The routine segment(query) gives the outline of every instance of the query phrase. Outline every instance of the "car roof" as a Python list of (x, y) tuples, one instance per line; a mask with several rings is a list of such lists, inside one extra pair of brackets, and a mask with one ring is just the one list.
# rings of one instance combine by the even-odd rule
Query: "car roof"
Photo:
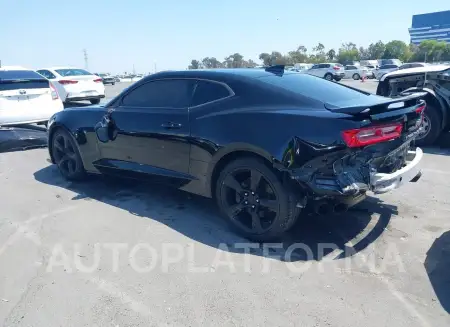
[[(243, 68), (234, 68), (230, 69), (201, 69), (178, 71), (165, 71), (150, 75), (152, 79), (164, 77), (171, 77), (182, 78), (184, 77), (212, 79), (219, 78), (258, 78), (267, 76), (271, 76), (278, 72), (274, 71), (269, 71), (265, 69)], [(291, 74), (286, 72), (283, 74)]]
[(28, 69), (21, 66), (2, 66), (1, 68), (0, 66), (0, 71), (4, 71), (17, 70), (28, 70), (32, 71), (32, 69)]
[(49, 70), (66, 69), (84, 69), (82, 68), (77, 67), (63, 66), (52, 66), (54, 67), (40, 68), (38, 70)]
[(409, 68), (388, 73), (382, 76), (383, 77), (379, 80), (382, 81), (387, 77), (396, 76), (407, 74), (418, 73), (431, 72), (435, 72), (444, 71), (450, 69), (450, 65), (427, 65), (423, 67), (421, 67)]

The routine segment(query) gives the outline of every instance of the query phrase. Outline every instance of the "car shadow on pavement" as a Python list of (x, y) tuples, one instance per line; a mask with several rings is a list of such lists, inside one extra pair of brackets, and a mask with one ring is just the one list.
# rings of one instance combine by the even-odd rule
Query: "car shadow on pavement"
[[(50, 165), (34, 173), (35, 179), (42, 183), (67, 189), (77, 194), (72, 199), (73, 201), (94, 200), (119, 208), (139, 217), (143, 217), (157, 221), (196, 241), (212, 247), (224, 249), (234, 253), (249, 253), (260, 256), (271, 255), (272, 251), (263, 244), (253, 243), (237, 235), (221, 217), (213, 200), (191, 194), (160, 185), (150, 184), (133, 180), (119, 180), (115, 178), (106, 178), (99, 176), (90, 176), (87, 181), (79, 182), (69, 182), (63, 179), (55, 165)], [(283, 238), (276, 255), (280, 261), (299, 261), (318, 260), (337, 249), (342, 253), (334, 259), (340, 259), (350, 256), (363, 250), (377, 239), (382, 234), (389, 223), (392, 215), (397, 213), (395, 206), (386, 205), (376, 198), (370, 197), (346, 213), (338, 216), (332, 215), (324, 217), (306, 213), (302, 214), (296, 224)], [(352, 240), (360, 234), (366, 235), (355, 244)], [(326, 243), (326, 249), (320, 246)], [(350, 240), (353, 245), (348, 245)]]
[(450, 314), (450, 231), (447, 231), (438, 238), (436, 239), (427, 253), (426, 259), (424, 265), (436, 295), (443, 308)]

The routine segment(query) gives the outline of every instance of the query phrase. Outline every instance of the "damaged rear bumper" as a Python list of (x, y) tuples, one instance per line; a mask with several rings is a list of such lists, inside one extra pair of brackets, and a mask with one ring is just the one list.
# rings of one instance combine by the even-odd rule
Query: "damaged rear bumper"
[[(308, 189), (311, 197), (316, 198), (353, 199), (370, 192), (377, 194), (386, 193), (398, 188), (408, 182), (416, 182), (421, 176), (421, 163), (423, 156), (423, 151), (419, 148), (411, 148), (409, 140), (388, 153), (377, 156), (373, 156), (371, 152), (365, 150), (352, 154), (338, 153), (328, 156), (321, 156), (314, 160), (309, 162), (301, 168), (291, 171), (290, 177)], [(398, 169), (387, 168), (383, 163), (388, 162), (395, 163)]]
[(378, 194), (386, 193), (400, 187), (405, 183), (412, 181), (416, 181), (420, 178), (421, 174), (421, 161), (423, 157), (423, 152), (420, 148), (416, 148), (415, 151), (408, 151), (406, 161), (406, 165), (402, 168), (394, 172), (389, 174), (383, 173), (371, 173), (370, 178), (370, 188), (373, 193)]

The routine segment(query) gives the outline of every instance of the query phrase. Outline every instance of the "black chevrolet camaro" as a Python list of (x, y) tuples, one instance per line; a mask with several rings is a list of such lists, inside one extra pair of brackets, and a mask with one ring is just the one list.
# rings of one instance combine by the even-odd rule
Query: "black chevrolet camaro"
[(48, 123), (49, 150), (52, 162), (56, 164), (64, 177), (70, 180), (79, 180), (93, 174), (113, 175), (165, 183), (186, 191), (215, 199), (221, 212), (238, 231), (252, 240), (267, 240), (277, 238), (294, 224), (302, 209), (310, 207), (320, 214), (341, 212), (364, 199), (367, 193), (386, 193), (410, 181), (417, 181), (421, 175), (420, 164), (423, 152), (414, 146), (414, 139), (420, 131), (425, 103), (421, 92), (394, 99), (374, 95), (313, 76), (285, 71), (281, 65), (263, 69), (236, 69), (173, 71), (154, 74), (144, 78), (125, 90), (106, 105), (66, 109), (54, 115)]

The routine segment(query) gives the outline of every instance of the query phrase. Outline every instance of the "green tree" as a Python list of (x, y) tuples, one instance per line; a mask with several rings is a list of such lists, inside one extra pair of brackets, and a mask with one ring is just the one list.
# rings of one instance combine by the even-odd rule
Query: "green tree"
[(406, 44), (405, 42), (398, 40), (394, 40), (389, 42), (388, 42), (385, 47), (385, 51), (382, 57), (384, 59), (399, 59), (403, 61), (405, 61), (409, 60), (410, 53), (409, 48)]
[(271, 55), (268, 53), (262, 53), (259, 55), (259, 59), (263, 62), (263, 65), (268, 66), (272, 65), (271, 64)]
[(336, 57), (336, 51), (334, 49), (330, 49), (326, 54), (327, 59), (330, 61), (334, 61), (334, 60)]
[(339, 50), (337, 57), (338, 61), (343, 64), (344, 63), (350, 61), (357, 61), (360, 59), (360, 55), (355, 43), (350, 42), (348, 43), (343, 43), (340, 49)]
[(188, 68), (189, 69), (197, 69), (201, 68), (201, 63), (197, 60), (193, 59), (191, 62), (191, 63)]
[(357, 47), (355, 43), (349, 42), (347, 43), (343, 43), (340, 49), (342, 49), (346, 51), (358, 50), (357, 49)]
[(257, 63), (255, 62), (251, 59), (249, 59), (246, 63), (246, 67), (251, 68), (253, 68), (257, 66)]
[(244, 66), (244, 62), (243, 58), (244, 58), (241, 54), (237, 53), (235, 53), (225, 58), (224, 65), (227, 68), (240, 68)]
[(326, 61), (325, 47), (324, 46), (322, 43), (318, 43), (318, 45), (312, 49), (314, 53), (310, 55), (310, 60), (313, 62), (318, 63)]
[(373, 59), (381, 59), (385, 51), (385, 44), (381, 41), (379, 41), (375, 43), (371, 43), (368, 48), (368, 51), (369, 59), (375, 60)]
[(370, 55), (369, 50), (361, 46), (358, 51), (359, 51), (359, 56), (361, 60), (369, 60), (371, 59)]
[(208, 68), (218, 68), (222, 67), (222, 63), (218, 61), (215, 57), (205, 57), (202, 61), (202, 63), (203, 67)]

